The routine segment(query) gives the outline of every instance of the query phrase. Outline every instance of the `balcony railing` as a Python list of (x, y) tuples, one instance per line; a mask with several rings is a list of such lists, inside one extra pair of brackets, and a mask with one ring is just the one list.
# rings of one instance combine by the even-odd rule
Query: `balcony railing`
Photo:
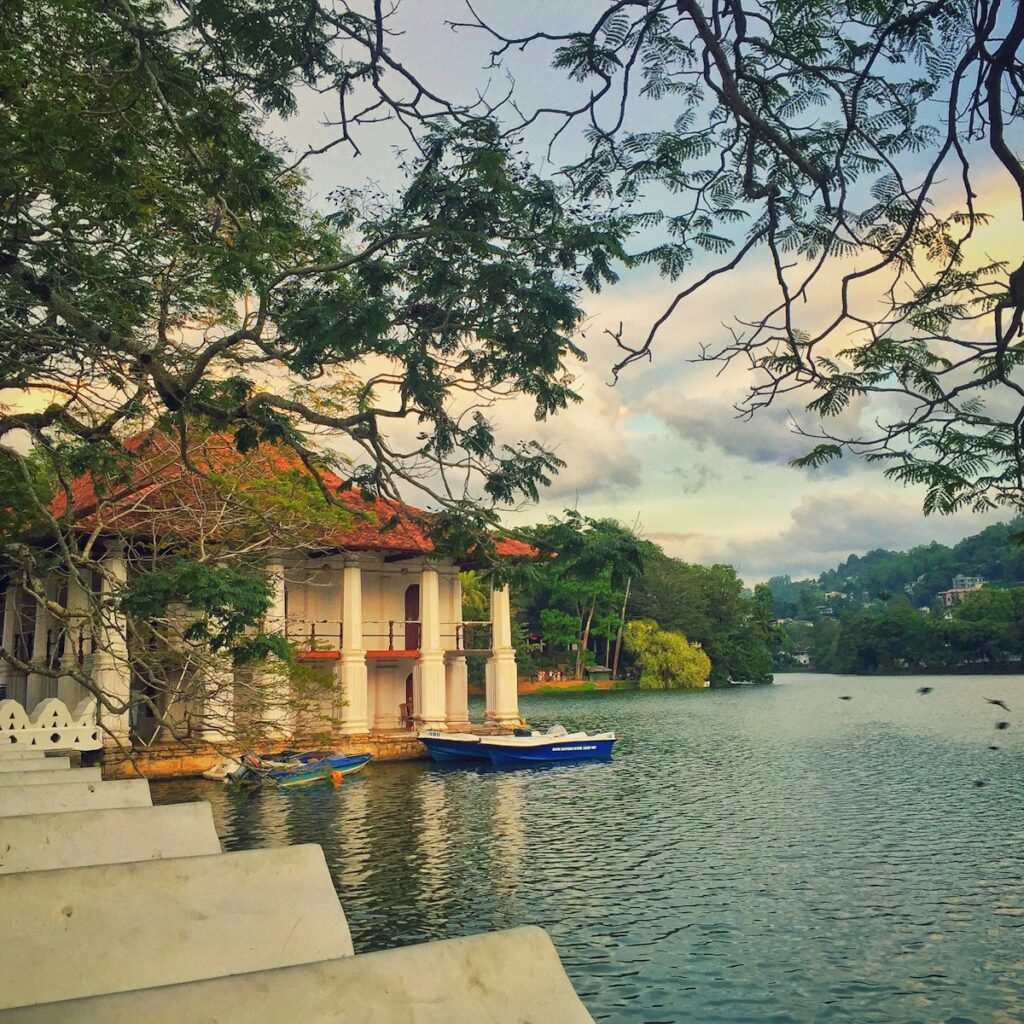
[(318, 620), (298, 619), (288, 618), (285, 627), (286, 639), (296, 642), (302, 648), (312, 651), (319, 650), (340, 650), (343, 642), (343, 623), (339, 620), (322, 619)]
[(481, 651), (489, 651), (492, 646), (492, 625), (490, 621), (468, 621), (454, 624), (454, 650), (466, 652)]
[[(386, 620), (366, 620), (363, 624), (363, 648), (372, 651), (403, 652), (420, 651), (422, 644), (422, 621), (390, 619)], [(340, 651), (343, 645), (344, 632), (343, 623), (338, 620), (320, 619), (316, 620), (288, 618), (285, 629), (286, 638), (298, 644), (301, 650), (316, 651)], [(441, 645), (444, 650), (465, 652), (488, 651), (492, 645), (492, 624), (488, 621), (470, 621), (458, 623), (441, 623)]]
[(418, 651), (421, 647), (422, 628), (420, 620), (371, 620), (365, 622), (363, 627), (364, 645), (368, 650), (407, 651)]

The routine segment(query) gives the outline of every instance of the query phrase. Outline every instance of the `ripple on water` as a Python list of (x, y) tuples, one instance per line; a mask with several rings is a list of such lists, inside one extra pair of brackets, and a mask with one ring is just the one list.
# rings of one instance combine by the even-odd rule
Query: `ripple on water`
[(1000, 734), (1000, 750), (988, 750), (995, 719), (981, 697), (997, 692), (1024, 706), (1021, 678), (948, 677), (929, 680), (936, 693), (918, 698), (919, 679), (788, 676), (774, 687), (666, 694), (609, 693), (524, 697), (523, 709), (535, 724), (616, 729), (621, 737), (613, 763), (511, 771), (409, 764), (372, 766), (340, 788), (237, 794), (211, 783), (186, 781), (153, 787), (158, 803), (196, 796), (210, 800), (226, 849), (309, 842), (322, 844), (359, 951), (530, 923), (548, 928), (584, 1001), (599, 1021), (942, 1023), (1024, 1021), (1024, 786), (1024, 724)]

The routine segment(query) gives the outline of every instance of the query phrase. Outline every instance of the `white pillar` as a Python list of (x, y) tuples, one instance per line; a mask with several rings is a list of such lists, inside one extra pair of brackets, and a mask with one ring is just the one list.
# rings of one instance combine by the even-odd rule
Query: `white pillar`
[(121, 592), (127, 580), (127, 570), (122, 545), (113, 545), (102, 559), (101, 608), (101, 621), (94, 654), (92, 676), (97, 687), (115, 707), (108, 708), (99, 703), (100, 722), (106, 732), (106, 742), (125, 743), (130, 739), (129, 711), (131, 674), (127, 653), (126, 621), (118, 606)]
[(72, 710), (85, 695), (85, 691), (78, 681), (71, 676), (71, 671), (79, 666), (78, 660), (81, 640), (84, 657), (84, 631), (88, 607), (88, 597), (84, 588), (75, 576), (69, 576), (67, 586), (66, 611), (66, 622), (64, 632), (64, 647), (60, 663), (64, 674), (59, 678), (57, 696)]
[[(40, 668), (49, 668), (48, 649), (48, 641), (51, 627), (54, 621), (47, 607), (33, 598), (35, 609), (32, 660), (33, 664)], [(56, 679), (40, 671), (34, 671), (28, 674), (26, 689), (26, 707), (31, 710), (43, 699), (56, 695)], [(55, 594), (55, 584), (48, 579), (43, 581), (43, 601), (54, 599)]]
[(444, 653), (441, 638), (440, 602), (438, 574), (435, 568), (428, 566), (421, 571), (420, 590), (420, 610), (421, 628), (419, 668), (419, 701), (415, 711), (415, 719), (421, 727), (434, 730), (444, 730), (446, 726)]
[(405, 679), (409, 669), (402, 664), (400, 668), (375, 668), (374, 686), (376, 690), (373, 724), (375, 729), (390, 730), (398, 729), (401, 723), (399, 717), (400, 706), (405, 700)]
[(510, 597), (507, 585), (499, 589), (492, 589), (491, 597), (492, 654), (488, 662), (488, 677), (486, 719), (489, 724), (508, 725), (519, 721), (516, 662), (512, 642)]
[(446, 705), (446, 718), (449, 728), (455, 730), (464, 728), (470, 724), (468, 704), (468, 669), (465, 656), (453, 656), (445, 663)]
[[(289, 734), (293, 716), (289, 705), (290, 691), (282, 670), (272, 667), (263, 669), (261, 683), (266, 692), (266, 704), (261, 711), (261, 717), (267, 724), (267, 731), (270, 736), (279, 737)], [(279, 562), (269, 562), (265, 567), (272, 593), (270, 606), (265, 617), (265, 630), (270, 633), (279, 632), (283, 635), (287, 635), (287, 620), (285, 572), (283, 564)]]
[[(0, 640), (5, 651), (13, 654), (14, 639), (16, 630), (18, 590), (15, 584), (9, 584), (4, 593), (2, 632)], [(4, 689), (6, 696), (13, 699), (12, 685), (16, 675), (14, 668), (4, 659), (0, 659), (0, 686)]]
[[(445, 665), (446, 691), (446, 717), (449, 729), (458, 730), (469, 726), (468, 695), (468, 670), (465, 656), (460, 654), (450, 654)], [(450, 620), (452, 625), (453, 647), (457, 647), (463, 621), (461, 579), (456, 573), (449, 584), (450, 606)]]
[(368, 710), (368, 680), (365, 648), (363, 644), (363, 621), (361, 568), (356, 561), (345, 563), (343, 574), (342, 638), (340, 660), (343, 705), (341, 709), (341, 733), (346, 734), (369, 733)]
[(228, 741), (234, 737), (234, 671), (230, 659), (224, 656), (212, 655), (209, 664), (204, 667), (204, 698), (202, 736), (204, 740), (215, 743)]

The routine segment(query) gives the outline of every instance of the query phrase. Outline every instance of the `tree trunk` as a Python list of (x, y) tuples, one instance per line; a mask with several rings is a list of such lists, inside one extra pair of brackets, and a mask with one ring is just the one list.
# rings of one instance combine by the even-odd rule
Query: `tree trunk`
[(582, 679), (582, 667), (584, 663), (585, 655), (589, 645), (590, 631), (596, 603), (596, 597), (592, 599), (587, 616), (582, 638), (582, 642), (578, 647), (575, 679)]
[(617, 631), (614, 659), (612, 666), (612, 679), (617, 678), (619, 660), (620, 656), (627, 605), (631, 586), (631, 577), (628, 577), (626, 586), (620, 619), (623, 620)]

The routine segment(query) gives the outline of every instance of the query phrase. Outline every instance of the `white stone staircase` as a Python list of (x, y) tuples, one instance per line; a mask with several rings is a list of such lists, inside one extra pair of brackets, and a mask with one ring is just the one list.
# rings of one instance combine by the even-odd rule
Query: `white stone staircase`
[[(0, 705), (0, 971), (0, 1022), (93, 1024), (138, 1020), (153, 1024), (278, 1024), (285, 1019), (319, 1024), (593, 1024), (564, 971), (549, 937), (539, 928), (524, 928), (355, 956), (346, 920), (320, 847), (312, 845), (222, 854), (208, 803), (153, 806), (146, 780), (104, 782), (70, 767), (67, 757), (46, 757), (30, 742), (3, 747), (3, 701)], [(80, 730), (82, 720), (70, 715), (66, 729)], [(34, 724), (19, 722), (18, 733), (29, 734)]]

